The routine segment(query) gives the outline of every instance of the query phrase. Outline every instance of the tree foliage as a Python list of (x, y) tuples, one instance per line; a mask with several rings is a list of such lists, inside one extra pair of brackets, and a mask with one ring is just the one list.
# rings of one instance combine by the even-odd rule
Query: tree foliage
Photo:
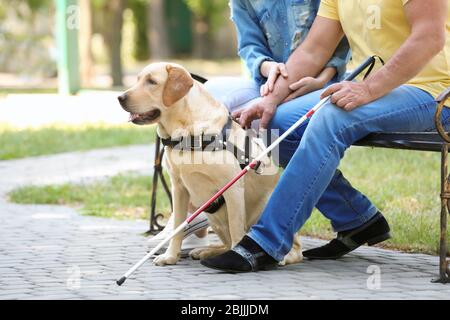
[(19, 15), (21, 14), (21, 10), (20, 9), (26, 8), (29, 12), (33, 13), (39, 10), (44, 8), (48, 8), (53, 4), (53, 0), (2, 0), (2, 4), (0, 7), (0, 18), (4, 18), (3, 16), (6, 12), (6, 8), (12, 8), (16, 9), (16, 10)]
[(224, 15), (228, 8), (228, 1), (224, 0), (183, 0), (194, 14), (198, 17), (208, 22), (210, 29), (210, 33), (214, 33), (224, 22)]
[(4, 72), (12, 72), (50, 76), (54, 74), (56, 70), (55, 62), (51, 52), (52, 42), (52, 17), (45, 16), (54, 6), (52, 0), (2, 0), (0, 7), (0, 69)]
[(40, 9), (44, 7), (46, 7), (51, 4), (52, 0), (24, 0), (24, 2), (26, 2), (30, 8), (31, 10), (35, 10)]
[(134, 58), (138, 61), (144, 61), (148, 59), (150, 54), (149, 49), (148, 33), (147, 8), (149, 1), (145, 0), (128, 0), (128, 7), (132, 10), (133, 14), (133, 22), (135, 27), (134, 38), (134, 43), (133, 54)]

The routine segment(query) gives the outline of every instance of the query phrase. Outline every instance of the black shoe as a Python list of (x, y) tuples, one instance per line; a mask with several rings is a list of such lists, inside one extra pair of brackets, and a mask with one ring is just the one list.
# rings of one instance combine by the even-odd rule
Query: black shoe
[(328, 259), (337, 259), (354, 250), (366, 243), (371, 246), (386, 240), (390, 238), (390, 228), (387, 221), (379, 211), (374, 217), (363, 225), (355, 229), (339, 232), (337, 238), (325, 245), (321, 247), (304, 251), (303, 256), (309, 259), (327, 260)]
[(250, 272), (262, 270), (268, 270), (276, 268), (278, 262), (265, 252), (254, 240), (247, 236), (243, 236), (245, 237), (232, 249), (220, 255), (202, 260), (200, 261), (202, 265), (210, 268), (232, 273), (237, 273)]

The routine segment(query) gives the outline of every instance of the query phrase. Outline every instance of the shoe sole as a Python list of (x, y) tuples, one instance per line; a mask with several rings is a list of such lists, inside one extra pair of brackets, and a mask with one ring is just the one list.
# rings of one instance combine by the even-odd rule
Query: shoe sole
[(236, 274), (241, 273), (245, 273), (263, 271), (270, 271), (278, 268), (278, 265), (268, 266), (263, 267), (257, 270), (242, 271), (238, 271), (229, 269), (224, 269), (213, 266), (206, 263), (202, 260), (200, 260), (200, 263), (204, 266), (209, 268), (227, 273)]
[[(185, 239), (190, 236), (194, 233), (204, 229), (208, 227), (209, 225), (207, 220), (205, 221), (201, 221), (194, 224), (189, 227), (188, 232), (184, 235), (183, 239)], [(187, 249), (182, 249), (181, 252), (181, 257), (187, 257), (190, 251), (196, 248), (189, 248)], [(155, 253), (155, 256), (159, 255), (164, 253), (168, 246), (168, 244), (167, 244)], [(147, 253), (151, 251), (154, 247), (147, 247)], [(161, 241), (165, 240), (164, 239), (164, 238), (160, 240)]]
[(384, 234), (373, 238), (367, 241), (367, 243), (369, 246), (373, 246), (377, 244), (387, 240), (391, 238), (391, 236), (390, 232)]
[(336, 260), (351, 252), (355, 250), (366, 243), (367, 243), (368, 246), (373, 246), (377, 244), (387, 240), (391, 238), (391, 236), (390, 232), (387, 232), (387, 233), (374, 237), (361, 244), (361, 245), (341, 255), (330, 257), (312, 257), (310, 258), (305, 256), (303, 256), (309, 260)]
[[(189, 257), (189, 253), (193, 250), (197, 248), (201, 248), (203, 246), (198, 246), (200, 247), (196, 247), (181, 249), (180, 254), (180, 258), (185, 258)], [(167, 249), (167, 247), (163, 247), (154, 254), (156, 256), (163, 254)], [(147, 251), (147, 253), (149, 252), (151, 251)]]
[(188, 232), (184, 235), (184, 238), (186, 238), (191, 235), (191, 234), (199, 231), (209, 227), (209, 224), (207, 220), (205, 221), (201, 221), (196, 223), (192, 225), (188, 228)]
[[(189, 257), (189, 253), (196, 248), (188, 248), (186, 249), (182, 249), (180, 252), (180, 258), (185, 258)], [(154, 254), (154, 256), (158, 256), (162, 254), (164, 254), (167, 249), (168, 248), (162, 248)], [(147, 251), (147, 253), (149, 252), (151, 251)]]

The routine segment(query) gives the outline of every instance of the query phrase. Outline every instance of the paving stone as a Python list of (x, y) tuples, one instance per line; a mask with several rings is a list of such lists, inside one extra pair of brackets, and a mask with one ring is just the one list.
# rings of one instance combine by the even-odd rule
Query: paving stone
[[(450, 286), (429, 283), (437, 274), (438, 260), (436, 256), (408, 254), (370, 247), (363, 247), (339, 261), (308, 261), (269, 272), (232, 275), (205, 268), (197, 261), (182, 259), (177, 266), (157, 267), (148, 262), (121, 287), (115, 285), (115, 280), (144, 255), (146, 238), (140, 236), (148, 227), (147, 221), (128, 221), (82, 216), (72, 208), (60, 206), (36, 205), (17, 205), (6, 202), (5, 194), (13, 188), (31, 183), (41, 184), (48, 183), (85, 182), (126, 171), (130, 169), (151, 174), (152, 146), (136, 146), (66, 154), (53, 156), (0, 162), (0, 256), (0, 299), (99, 299), (103, 300), (140, 299), (361, 299), (450, 299)], [(376, 265), (380, 267), (381, 290), (369, 290), (366, 283), (371, 275), (366, 272), (369, 265)], [(303, 248), (307, 249), (323, 245), (325, 241), (303, 237)], [(219, 241), (212, 235), (213, 242)]]
[(25, 293), (18, 293), (20, 294), (15, 294), (0, 296), (0, 299), (3, 300), (23, 300), (29, 298), (33, 297), (32, 296)]

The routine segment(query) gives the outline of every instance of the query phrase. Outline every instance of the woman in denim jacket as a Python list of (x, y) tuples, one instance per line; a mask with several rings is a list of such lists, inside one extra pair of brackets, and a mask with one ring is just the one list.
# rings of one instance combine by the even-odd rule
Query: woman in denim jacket
[[(267, 95), (272, 89), (279, 75), (287, 77), (287, 72), (284, 64), (292, 53), (305, 39), (317, 14), (320, 3), (320, 0), (230, 0), (231, 18), (236, 27), (238, 39), (238, 53), (250, 71), (251, 79), (221, 78), (213, 79), (207, 83), (207, 88), (216, 98), (222, 102), (232, 111), (246, 107), (253, 99)], [(346, 70), (346, 65), (350, 56), (348, 41), (343, 39), (332, 58), (322, 72), (315, 78), (310, 77), (302, 79), (291, 86), (293, 93), (288, 100), (322, 88), (328, 83), (341, 80)]]

